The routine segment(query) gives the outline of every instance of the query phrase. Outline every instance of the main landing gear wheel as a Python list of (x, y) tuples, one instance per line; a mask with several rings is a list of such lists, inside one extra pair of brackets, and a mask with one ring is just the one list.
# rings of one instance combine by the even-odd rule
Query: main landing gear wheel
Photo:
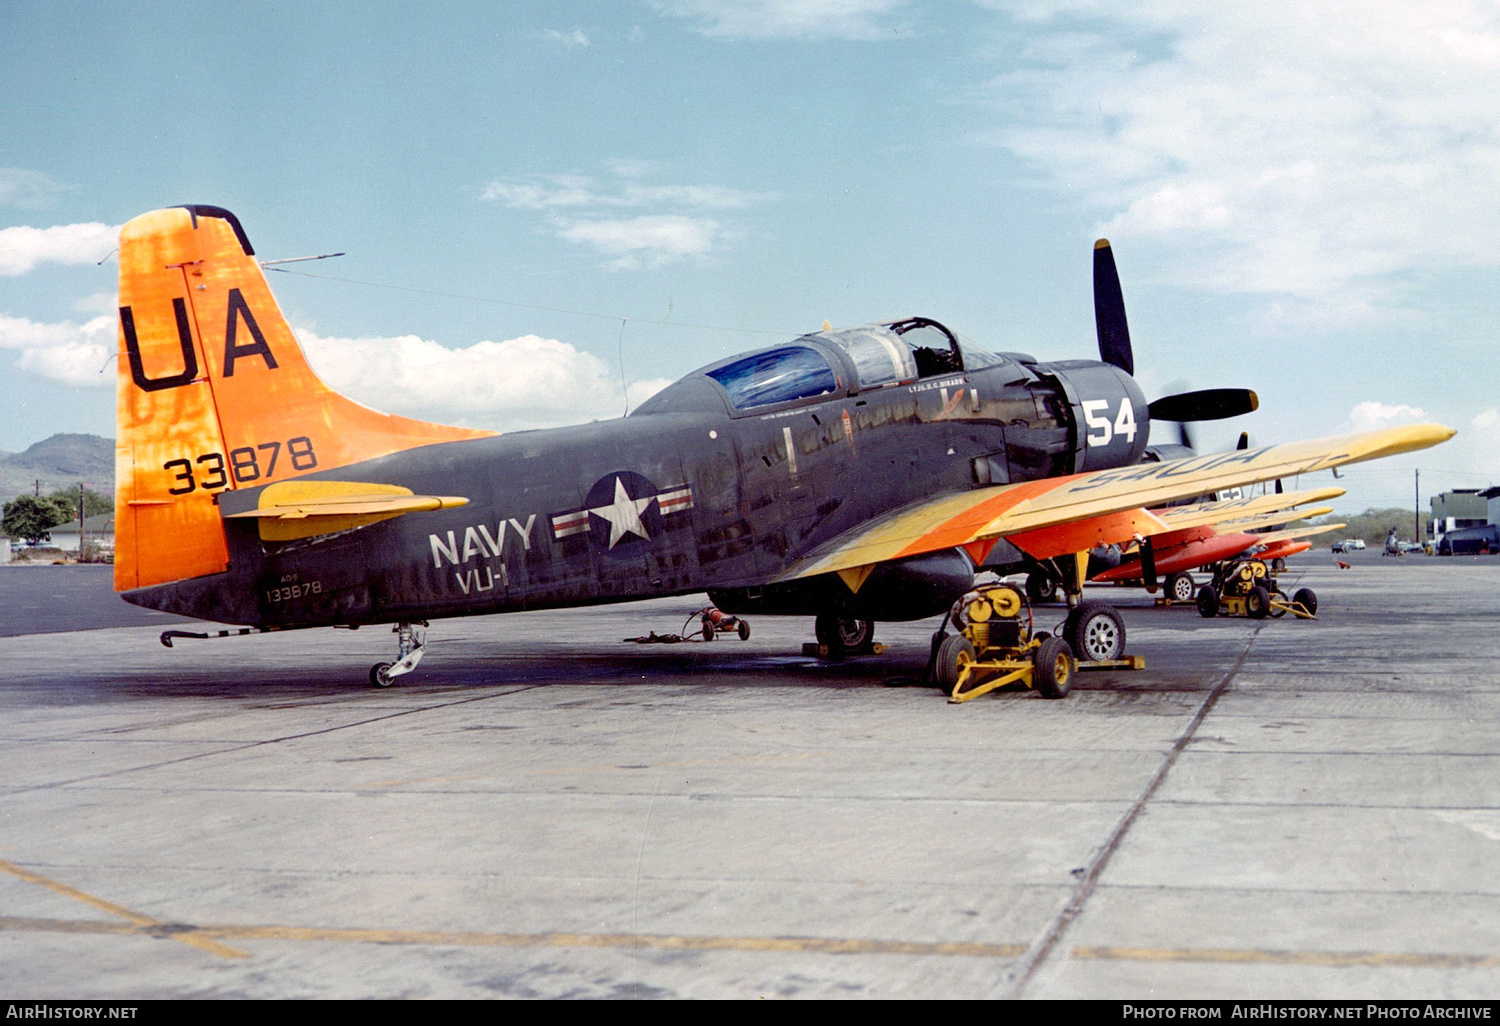
[(1026, 594), (1033, 604), (1042, 603), (1051, 603), (1057, 600), (1059, 585), (1056, 579), (1043, 571), (1032, 571), (1028, 576), (1025, 583)]
[(1212, 585), (1205, 585), (1198, 591), (1196, 601), (1197, 608), (1201, 616), (1205, 618), (1214, 618), (1219, 612), (1219, 595)]
[(1070, 692), (1076, 667), (1073, 652), (1066, 641), (1057, 637), (1049, 637), (1042, 641), (1034, 657), (1033, 685), (1036, 691), (1046, 699), (1061, 699)]
[(945, 694), (952, 696), (962, 670), (975, 660), (975, 650), (969, 640), (961, 635), (953, 635), (944, 639), (939, 648), (934, 668), (935, 681)]
[(842, 618), (829, 614), (817, 616), (815, 623), (815, 636), (819, 644), (825, 647), (830, 658), (838, 659), (847, 654), (862, 654), (870, 651), (873, 641), (874, 621)]
[(1126, 639), (1125, 625), (1119, 613), (1106, 602), (1090, 601), (1081, 604), (1068, 615), (1063, 634), (1070, 648), (1080, 662), (1114, 661), (1123, 657)]
[(1196, 589), (1195, 583), (1190, 574), (1183, 572), (1173, 573), (1167, 580), (1165, 588), (1167, 596), (1174, 602), (1185, 604), (1193, 600)]

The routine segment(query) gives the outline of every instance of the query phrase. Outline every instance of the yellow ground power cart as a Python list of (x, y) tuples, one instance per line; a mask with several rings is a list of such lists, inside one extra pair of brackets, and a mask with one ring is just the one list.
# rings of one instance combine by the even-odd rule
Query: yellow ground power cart
[(1289, 612), (1299, 619), (1316, 619), (1317, 597), (1311, 588), (1301, 588), (1291, 597), (1279, 588), (1276, 574), (1261, 559), (1244, 559), (1216, 564), (1212, 581), (1199, 589), (1196, 598), (1197, 607), (1201, 616), (1208, 618), (1220, 615), (1243, 616), (1255, 619), (1270, 617), (1280, 618)]
[(955, 615), (962, 633), (944, 638), (935, 657), (934, 678), (954, 703), (967, 701), (1006, 685), (1020, 681), (1048, 698), (1063, 698), (1069, 691), (1077, 668), (1072, 649), (1063, 638), (1031, 633), (1030, 617), (1021, 617), (1025, 603), (1019, 590), (1007, 585), (986, 586), (967, 598)]

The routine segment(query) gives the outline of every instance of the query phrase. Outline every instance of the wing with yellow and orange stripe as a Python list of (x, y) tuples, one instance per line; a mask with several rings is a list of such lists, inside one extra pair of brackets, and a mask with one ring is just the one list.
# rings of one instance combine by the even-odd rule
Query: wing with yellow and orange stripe
[(1316, 472), (1430, 447), (1451, 438), (1456, 432), (1441, 425), (1426, 424), (1117, 468), (936, 496), (877, 519), (830, 542), (788, 568), (774, 579), (789, 580), (854, 569), (934, 551), (975, 546), (1002, 537), (1037, 559), (1082, 550), (1101, 544), (1117, 544), (1172, 529), (1149, 508), (1215, 491)]

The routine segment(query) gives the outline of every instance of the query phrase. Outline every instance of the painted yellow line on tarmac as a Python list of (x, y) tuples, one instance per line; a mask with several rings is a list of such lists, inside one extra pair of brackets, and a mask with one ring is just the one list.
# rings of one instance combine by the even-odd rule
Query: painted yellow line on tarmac
[(137, 928), (136, 932), (148, 935), (169, 938), (223, 958), (246, 958), (246, 954), (212, 939), (196, 928), (167, 923), (141, 914), (78, 889), (32, 872), (5, 860), (0, 860), (0, 870), (24, 881), (36, 884), (125, 920)]
[[(381, 929), (339, 929), (266, 925), (197, 925), (191, 929), (204, 938), (467, 947), (537, 947), (752, 951), (839, 954), (888, 954), (988, 958), (1014, 958), (1026, 952), (1026, 945), (1002, 945), (973, 942), (925, 942), (805, 937), (737, 937), (585, 933), (502, 933)], [(148, 926), (106, 921), (95, 921), (0, 917), (0, 931), (23, 931), (157, 936), (161, 932)]]
[(1298, 965), (1339, 967), (1480, 968), (1500, 968), (1500, 955), (1475, 955), (1440, 953), (1358, 952), (1333, 952), (1243, 949), (1172, 949), (1109, 947), (1074, 947), (1070, 955), (1076, 959), (1163, 962), (1199, 962)]

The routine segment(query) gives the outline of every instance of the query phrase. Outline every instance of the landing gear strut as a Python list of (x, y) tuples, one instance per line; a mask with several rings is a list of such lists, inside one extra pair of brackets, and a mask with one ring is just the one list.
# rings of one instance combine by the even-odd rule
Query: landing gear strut
[(398, 638), (398, 659), (393, 663), (387, 662), (377, 663), (371, 667), (369, 678), (371, 686), (385, 688), (392, 686), (396, 678), (414, 670), (425, 653), (425, 629), (428, 625), (426, 621), (416, 621), (412, 623), (397, 623), (392, 630)]

